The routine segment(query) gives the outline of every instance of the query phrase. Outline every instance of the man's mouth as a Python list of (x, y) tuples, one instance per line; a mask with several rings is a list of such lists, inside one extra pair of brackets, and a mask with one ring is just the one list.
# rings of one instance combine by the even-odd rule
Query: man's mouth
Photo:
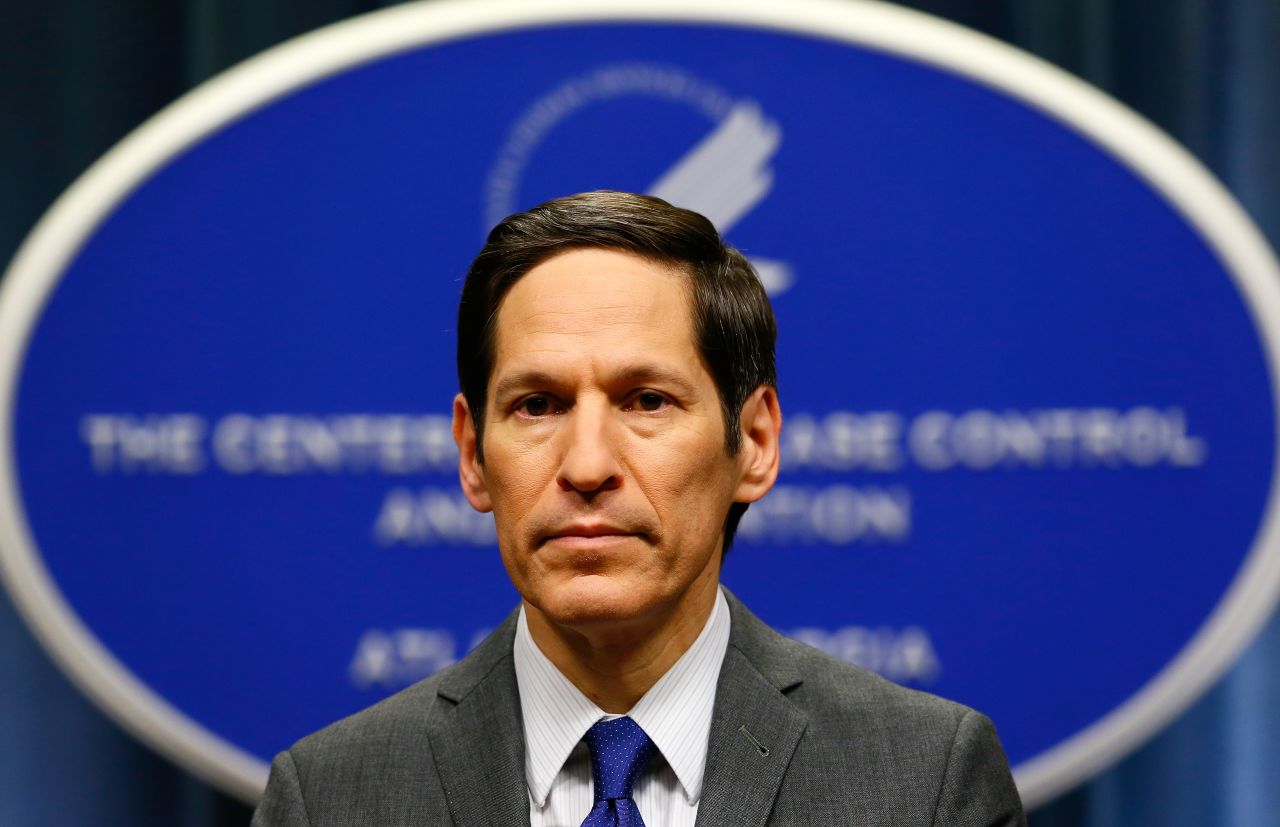
[(553, 544), (570, 547), (597, 548), (627, 541), (642, 536), (641, 534), (624, 528), (607, 524), (576, 524), (555, 529), (542, 540), (542, 544)]

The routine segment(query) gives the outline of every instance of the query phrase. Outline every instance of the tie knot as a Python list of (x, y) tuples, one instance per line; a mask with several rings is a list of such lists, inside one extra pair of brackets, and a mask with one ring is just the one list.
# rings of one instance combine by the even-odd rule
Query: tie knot
[(633, 785), (657, 751), (657, 747), (640, 726), (627, 716), (610, 720), (599, 721), (590, 728), (584, 737), (591, 754), (595, 801), (631, 798)]

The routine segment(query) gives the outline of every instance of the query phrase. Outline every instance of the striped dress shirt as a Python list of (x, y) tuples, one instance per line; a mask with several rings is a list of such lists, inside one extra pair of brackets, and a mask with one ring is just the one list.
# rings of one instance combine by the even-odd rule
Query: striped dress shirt
[[(634, 787), (634, 800), (647, 827), (693, 827), (701, 794), (716, 685), (730, 635), (730, 615), (724, 595), (718, 592), (711, 614), (696, 641), (627, 713), (654, 740), (659, 752)], [(551, 662), (531, 639), (522, 607), (512, 649), (521, 705), (526, 748), (525, 771), (529, 793), (531, 827), (579, 827), (593, 805), (593, 786), (589, 753), (581, 738), (596, 721), (620, 716), (607, 714), (586, 697)]]

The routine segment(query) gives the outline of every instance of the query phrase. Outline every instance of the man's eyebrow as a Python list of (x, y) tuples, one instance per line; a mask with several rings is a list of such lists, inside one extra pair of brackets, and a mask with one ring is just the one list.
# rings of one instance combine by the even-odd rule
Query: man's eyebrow
[[(677, 371), (655, 365), (640, 364), (623, 368), (608, 374), (608, 384), (633, 386), (651, 383), (672, 386), (683, 394), (693, 396), (696, 392), (696, 387), (690, 380)], [(519, 371), (503, 377), (493, 387), (493, 399), (500, 400), (517, 393), (533, 389), (555, 389), (563, 383), (553, 375), (542, 370), (532, 369)]]
[(692, 395), (696, 393), (696, 389), (693, 383), (679, 372), (656, 365), (646, 365), (642, 364), (624, 368), (610, 375), (611, 383), (633, 386), (651, 383), (674, 386), (683, 394)]
[(536, 370), (524, 370), (504, 377), (494, 386), (493, 393), (494, 399), (501, 399), (508, 395), (532, 388), (546, 388), (558, 385), (557, 380), (550, 374), (544, 371)]

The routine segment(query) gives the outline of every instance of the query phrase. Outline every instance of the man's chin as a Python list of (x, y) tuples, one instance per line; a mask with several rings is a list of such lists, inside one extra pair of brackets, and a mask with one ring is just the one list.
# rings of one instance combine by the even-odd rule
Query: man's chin
[(654, 611), (654, 595), (641, 588), (629, 578), (598, 574), (576, 576), (527, 600), (552, 624), (569, 628), (615, 624), (627, 624), (641, 619)]

